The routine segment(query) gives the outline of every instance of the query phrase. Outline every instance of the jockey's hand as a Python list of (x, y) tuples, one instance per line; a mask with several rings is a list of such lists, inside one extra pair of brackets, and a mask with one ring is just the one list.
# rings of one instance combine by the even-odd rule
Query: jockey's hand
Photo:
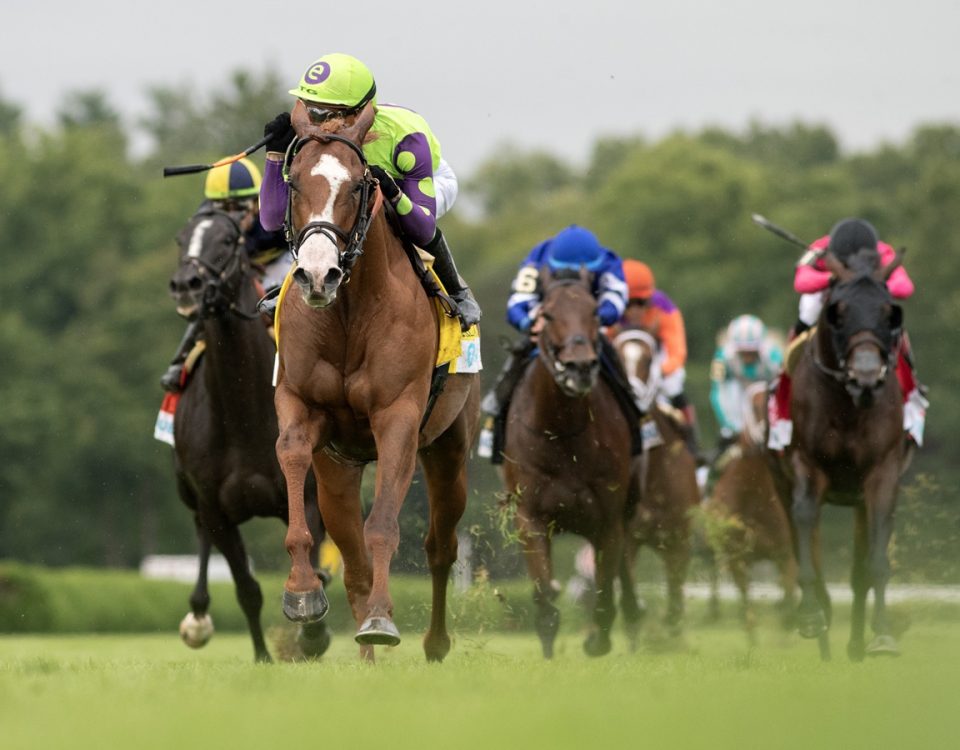
[(266, 145), (267, 152), (285, 152), (295, 137), (295, 132), (292, 126), (290, 112), (282, 112), (264, 126), (264, 136), (271, 136)]
[(401, 191), (391, 176), (386, 173), (384, 169), (377, 165), (370, 165), (370, 171), (377, 180), (384, 198), (391, 203), (395, 203), (401, 195)]

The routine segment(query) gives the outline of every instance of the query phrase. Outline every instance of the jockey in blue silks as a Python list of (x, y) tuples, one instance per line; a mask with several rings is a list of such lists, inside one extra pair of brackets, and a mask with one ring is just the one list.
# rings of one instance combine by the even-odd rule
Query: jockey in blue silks
[[(546, 267), (553, 276), (566, 273), (579, 273), (582, 268), (589, 272), (591, 290), (598, 301), (597, 313), (601, 326), (610, 326), (620, 320), (626, 307), (627, 289), (621, 259), (617, 254), (601, 245), (594, 234), (583, 227), (572, 225), (534, 247), (522, 262), (511, 286), (512, 292), (507, 302), (507, 321), (524, 335), (513, 346), (493, 388), (484, 398), (482, 408), (488, 416), (487, 429), (493, 429), (491, 457), (494, 463), (502, 463), (501, 449), (505, 419), (512, 395), (537, 347), (531, 336), (539, 329), (538, 320), (543, 293), (541, 274)], [(635, 402), (635, 397), (617, 353), (607, 338), (601, 334), (599, 352), (601, 373), (613, 391), (630, 424), (635, 454), (641, 450), (639, 422), (642, 415)]]

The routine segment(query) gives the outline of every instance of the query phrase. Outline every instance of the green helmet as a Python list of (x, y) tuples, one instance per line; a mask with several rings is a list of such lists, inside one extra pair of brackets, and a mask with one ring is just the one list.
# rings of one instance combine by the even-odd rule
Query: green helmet
[(290, 90), (290, 94), (307, 101), (353, 109), (359, 109), (373, 99), (376, 92), (376, 87), (372, 73), (363, 63), (350, 55), (334, 53), (323, 56), (309, 66), (302, 78), (298, 87)]

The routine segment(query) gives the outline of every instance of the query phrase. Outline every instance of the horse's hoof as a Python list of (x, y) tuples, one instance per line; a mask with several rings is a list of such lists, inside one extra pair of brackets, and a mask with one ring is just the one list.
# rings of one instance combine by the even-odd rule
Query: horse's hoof
[(585, 652), (588, 656), (595, 657), (603, 656), (610, 652), (611, 648), (611, 641), (608, 634), (599, 631), (595, 631), (590, 633), (584, 642), (583, 647)]
[(855, 662), (860, 662), (864, 660), (865, 654), (865, 648), (862, 641), (856, 642), (852, 641), (847, 644), (847, 652), (849, 660)]
[(315, 659), (321, 657), (328, 649), (331, 641), (331, 637), (328, 629), (324, 623), (304, 624), (299, 628), (297, 636), (297, 643), (304, 657), (311, 659)]
[(370, 616), (363, 622), (355, 636), (355, 641), (362, 645), (376, 645), (395, 646), (399, 644), (401, 640), (399, 632), (395, 625), (388, 617), (376, 616)]
[(282, 604), (283, 614), (291, 621), (302, 623), (311, 623), (320, 621), (327, 613), (329, 606), (327, 598), (322, 588), (311, 591), (303, 592), (291, 592), (284, 589)]
[(437, 663), (442, 662), (451, 649), (451, 641), (449, 635), (445, 633), (438, 635), (431, 635), (429, 632), (425, 637), (423, 643), (425, 655), (428, 661)]
[(183, 619), (179, 626), (179, 632), (181, 637), (185, 644), (192, 648), (200, 648), (206, 645), (209, 641), (213, 634), (214, 630), (212, 619), (209, 614), (205, 614), (197, 619), (193, 612), (189, 612)]
[(866, 649), (866, 655), (871, 656), (900, 656), (900, 650), (896, 639), (890, 635), (877, 635), (869, 644)]
[(815, 612), (809, 613), (799, 613), (797, 616), (797, 626), (800, 636), (804, 638), (816, 638), (827, 631), (827, 623), (825, 615), (820, 609)]

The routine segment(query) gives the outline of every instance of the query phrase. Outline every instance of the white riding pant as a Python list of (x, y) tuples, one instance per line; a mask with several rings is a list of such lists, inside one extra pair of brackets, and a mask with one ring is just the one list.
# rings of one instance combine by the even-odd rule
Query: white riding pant
[(821, 291), (812, 293), (802, 294), (799, 300), (799, 312), (798, 316), (801, 321), (808, 326), (813, 327), (817, 322), (824, 303), (826, 292)]
[(661, 383), (661, 390), (663, 394), (669, 398), (673, 398), (680, 395), (684, 391), (685, 379), (685, 368), (680, 367), (669, 375), (663, 376)]

